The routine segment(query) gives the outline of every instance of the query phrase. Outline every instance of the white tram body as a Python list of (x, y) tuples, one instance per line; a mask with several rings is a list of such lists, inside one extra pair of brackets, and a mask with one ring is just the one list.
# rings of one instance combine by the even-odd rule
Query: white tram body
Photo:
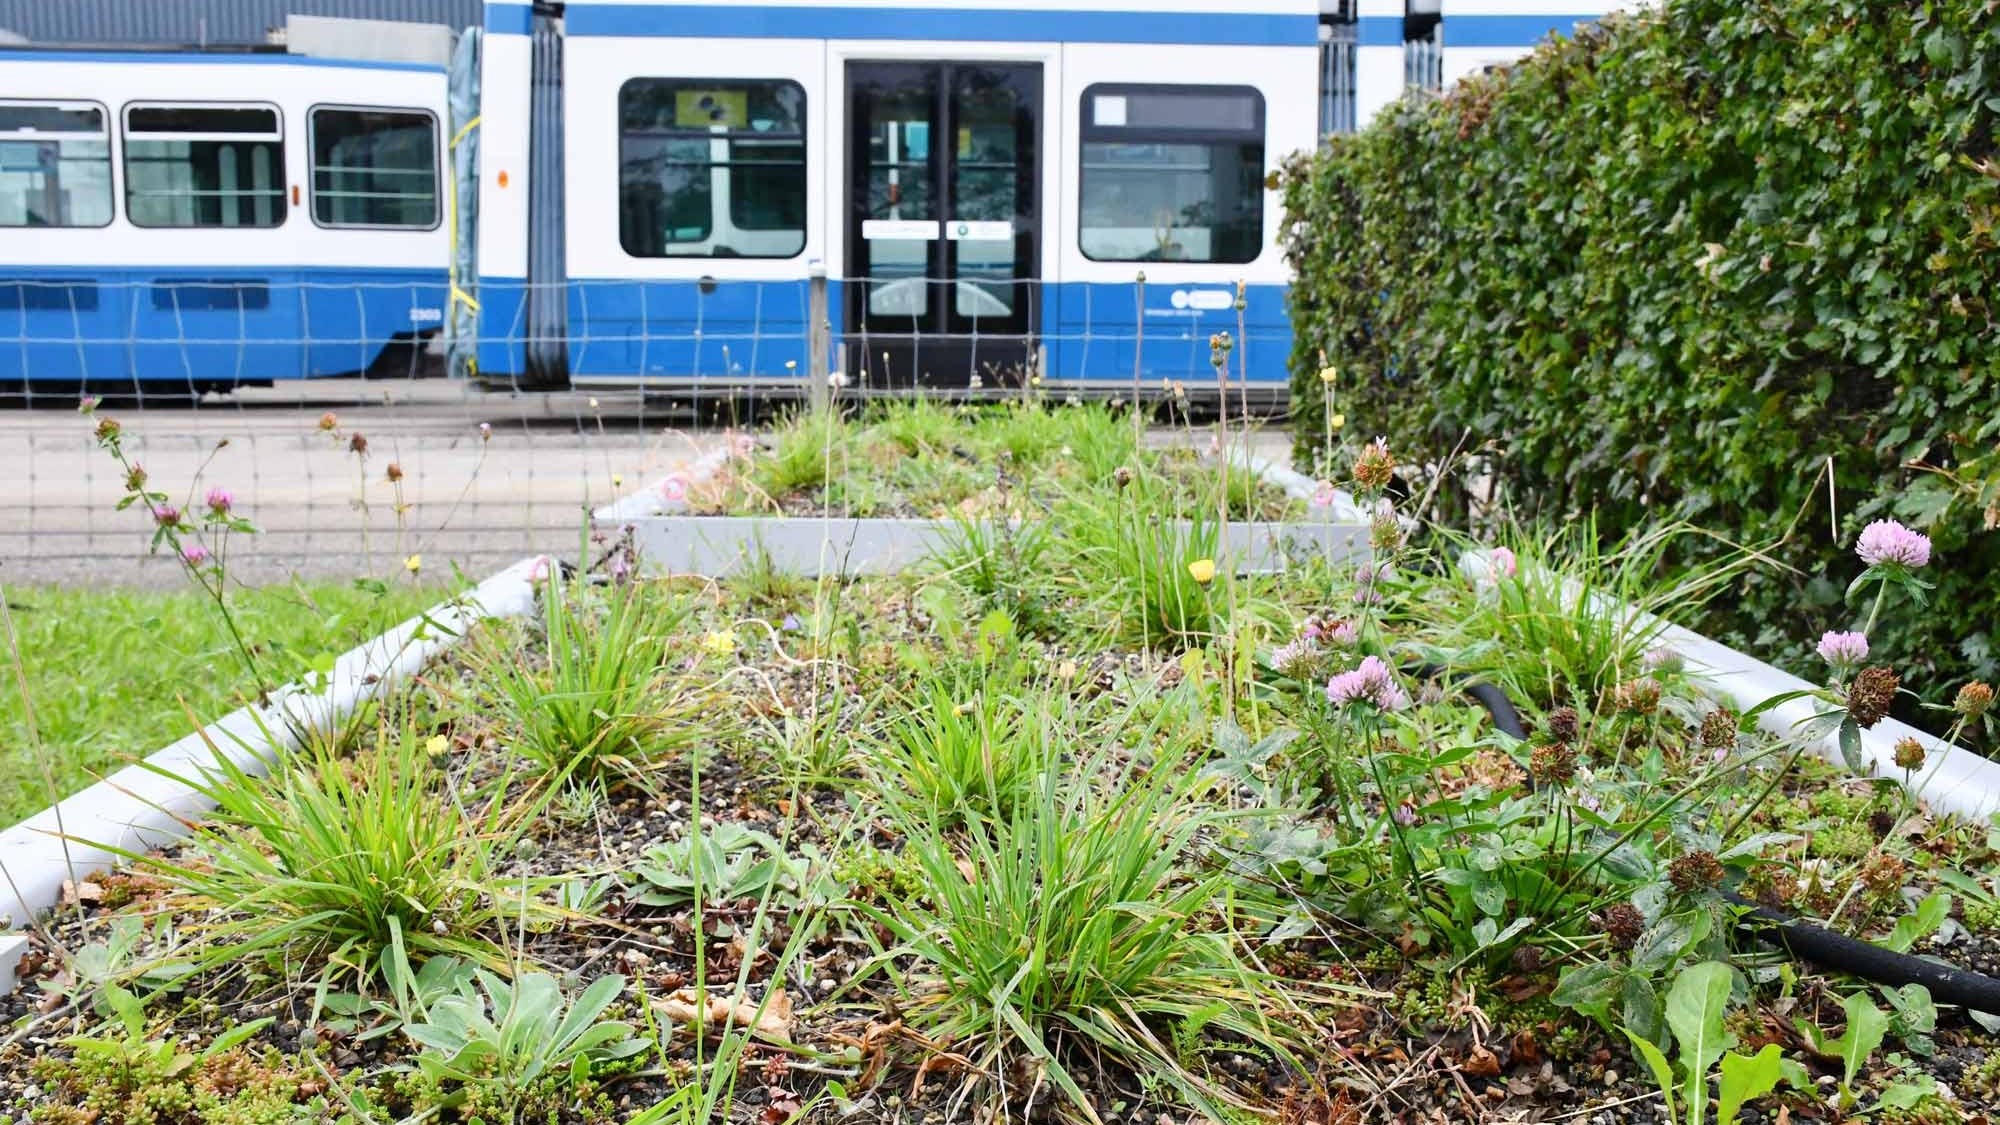
[(445, 113), (445, 74), (438, 67), (325, 60), (286, 55), (0, 49), (0, 382), (200, 388), (369, 370), (392, 348), (442, 328), (448, 252), (441, 131)]
[[(1289, 342), (1278, 199), (1264, 181), (1284, 154), (1316, 144), (1319, 46), (1317, 0), (1014, 0), (1003, 7), (963, 4), (910, 7), (863, 0), (803, 5), (574, 1), (557, 23), (522, 6), (489, 4), (482, 75), (481, 375), (536, 375), (536, 351), (576, 382), (666, 385), (791, 383), (806, 377), (809, 271), (827, 272), (832, 330), (848, 376), (871, 386), (958, 387), (1040, 373), (1053, 383), (1103, 391), (1212, 378), (1210, 335), (1238, 335), (1251, 380), (1281, 386)], [(560, 65), (560, 158), (545, 141), (550, 118), (519, 92), (549, 85)]]
[(1279, 199), (1265, 178), (1289, 154), (1365, 122), (1410, 86), (1435, 87), (1519, 54), (1602, 13), (1598, 0), (676, 0), (487, 1), (482, 26), (445, 67), (270, 52), (0, 48), (0, 382), (211, 387), (384, 368), (451, 320), (460, 370), (522, 386), (804, 387), (822, 275), (832, 364), (861, 387), (959, 389), (1036, 378), (1078, 394), (1198, 392), (1217, 386), (1210, 340), (1230, 335), (1229, 369), (1272, 397), (1283, 395), (1290, 342)]

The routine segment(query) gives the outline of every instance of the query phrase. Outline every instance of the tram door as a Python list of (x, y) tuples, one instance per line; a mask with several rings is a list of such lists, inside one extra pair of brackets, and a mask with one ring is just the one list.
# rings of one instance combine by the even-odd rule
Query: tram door
[(873, 388), (998, 386), (1019, 383), (1031, 367), (1040, 320), (1039, 219), (1040, 64), (972, 62), (849, 62), (846, 75), (850, 128), (848, 137), (846, 331), (847, 374)]

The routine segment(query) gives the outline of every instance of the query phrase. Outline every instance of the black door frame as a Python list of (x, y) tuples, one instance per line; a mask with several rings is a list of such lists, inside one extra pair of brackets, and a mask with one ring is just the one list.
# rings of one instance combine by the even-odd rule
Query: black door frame
[[(918, 59), (845, 59), (842, 86), (848, 108), (842, 193), (847, 264), (854, 273), (843, 285), (846, 374), (870, 389), (998, 387), (1017, 383), (1033, 371), (1041, 322), (1044, 146), (1043, 89), (1044, 65), (1039, 61)], [(927, 294), (925, 324), (917, 330), (881, 330), (866, 323), (869, 282), (857, 267), (868, 255), (862, 233), (868, 202), (868, 148), (872, 126), (856, 97), (857, 79), (865, 80), (871, 72), (928, 72), (933, 100), (927, 162), (937, 227), (926, 256)], [(958, 283), (958, 241), (949, 237), (950, 223), (957, 221), (955, 188), (958, 72), (978, 69), (1013, 71), (1022, 95), (1016, 118), (1016, 212), (1013, 218), (1015, 311), (999, 329), (981, 329), (958, 314), (952, 286)]]

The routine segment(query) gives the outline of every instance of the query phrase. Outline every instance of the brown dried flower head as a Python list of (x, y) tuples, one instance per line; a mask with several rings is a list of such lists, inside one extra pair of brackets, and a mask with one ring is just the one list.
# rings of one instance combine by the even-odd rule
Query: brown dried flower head
[(1711, 891), (1720, 886), (1725, 874), (1723, 866), (1713, 853), (1703, 850), (1691, 852), (1679, 857), (1669, 865), (1669, 881), (1676, 890), (1683, 894)]
[(1738, 730), (1738, 715), (1728, 708), (1719, 707), (1704, 716), (1699, 728), (1700, 743), (1704, 748), (1712, 750), (1733, 748), (1737, 744)]
[(348, 445), (349, 451), (358, 455), (365, 455), (368, 448), (368, 440), (361, 432), (355, 432), (350, 437)]
[(1576, 751), (1567, 743), (1557, 742), (1536, 747), (1531, 754), (1531, 771), (1539, 784), (1564, 784), (1574, 778), (1577, 760)]
[(395, 462), (390, 462), (386, 468), (386, 479), (391, 483), (399, 482), (403, 479), (404, 475), (399, 463)]
[(1612, 905), (1605, 910), (1602, 920), (1603, 927), (1614, 949), (1628, 951), (1634, 947), (1646, 928), (1643, 914), (1630, 903), (1620, 902)]
[(1363, 488), (1373, 491), (1386, 487), (1392, 480), (1396, 462), (1388, 448), (1385, 439), (1378, 438), (1363, 449), (1353, 467), (1354, 480)]
[(1878, 665), (1864, 668), (1857, 674), (1849, 692), (1847, 710), (1857, 725), (1865, 729), (1874, 727), (1887, 716), (1895, 699), (1900, 683), (1897, 673), (1888, 667)]
[(1895, 743), (1893, 753), (1893, 761), (1898, 768), (1912, 772), (1921, 768), (1926, 757), (1925, 747), (1915, 738), (1905, 736)]
[(1994, 692), (1990, 685), (1981, 681), (1973, 681), (1962, 686), (1956, 694), (1953, 703), (1954, 711), (1969, 720), (1977, 720), (1989, 710), (1993, 702)]
[(1905, 880), (1907, 865), (1901, 858), (1885, 852), (1877, 851), (1869, 855), (1863, 862), (1860, 873), (1861, 882), (1876, 898), (1887, 898), (1900, 892)]
[(1650, 677), (1621, 683), (1614, 692), (1613, 703), (1617, 710), (1629, 714), (1641, 716), (1650, 715), (1656, 711), (1661, 697), (1661, 684)]
[(1579, 727), (1577, 713), (1573, 707), (1563, 706), (1555, 709), (1549, 713), (1546, 720), (1549, 735), (1558, 742), (1573, 743), (1576, 739)]

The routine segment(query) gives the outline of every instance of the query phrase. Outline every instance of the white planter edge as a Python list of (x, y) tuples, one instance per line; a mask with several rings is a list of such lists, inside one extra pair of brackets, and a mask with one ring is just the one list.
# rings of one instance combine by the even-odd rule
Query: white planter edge
[[(480, 619), (526, 615), (534, 607), (534, 577), (552, 565), (546, 558), (527, 558), (497, 573), (464, 594), (440, 604), (339, 656), (320, 690), (296, 683), (280, 687), (265, 706), (246, 706), (148, 756), (147, 764), (181, 775), (195, 775), (215, 762), (216, 751), (254, 775), (265, 772), (268, 754), (297, 748), (300, 730), (324, 731), (458, 642)], [(0, 833), (0, 931), (21, 928), (60, 901), (64, 885), (110, 869), (119, 858), (111, 848), (139, 851), (160, 847), (188, 834), (188, 822), (209, 807), (204, 797), (177, 781), (136, 762)], [(0, 995), (11, 989), (13, 968), (27, 941), (22, 934), (0, 932)]]
[[(1885, 777), (1905, 785), (1934, 810), (1981, 822), (2000, 809), (2000, 764), (1891, 718), (1861, 732), (1861, 754), (1869, 776)], [(1659, 629), (1660, 644), (1682, 655), (1699, 690), (1742, 713), (1784, 693), (1813, 690), (1820, 687), (1763, 661), (1680, 626), (1626, 606), (1616, 606), (1643, 629)], [(1780, 738), (1795, 736), (1798, 725), (1826, 706), (1822, 701), (1797, 697), (1758, 715), (1758, 728)], [(1894, 746), (1905, 737), (1915, 739), (1926, 751), (1925, 765), (1911, 777), (1894, 764)], [(1836, 731), (1809, 741), (1810, 751), (1845, 769)], [(1490, 580), (1490, 557), (1470, 551), (1461, 558), (1460, 570), (1475, 580)]]

